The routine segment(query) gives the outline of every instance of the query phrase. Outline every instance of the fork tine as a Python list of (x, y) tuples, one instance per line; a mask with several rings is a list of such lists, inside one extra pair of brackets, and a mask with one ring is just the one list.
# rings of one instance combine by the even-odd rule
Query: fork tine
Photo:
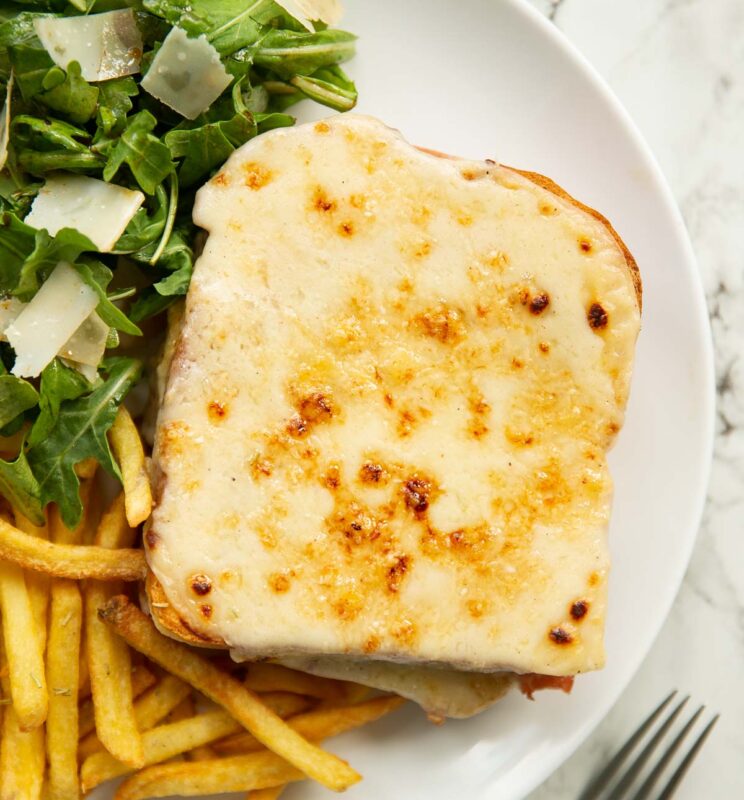
[(625, 792), (629, 789), (634, 781), (638, 776), (664, 736), (677, 717), (688, 700), (689, 696), (682, 699), (669, 714), (640, 753), (626, 771), (617, 785), (609, 795), (607, 800), (620, 800)]
[(693, 714), (666, 750), (640, 788), (634, 796), (633, 800), (644, 800), (650, 793), (669, 762), (675, 754), (704, 709), (704, 706), (700, 706), (697, 711)]
[(706, 726), (702, 732), (698, 737), (659, 796), (657, 800), (669, 800), (673, 795), (699, 751), (720, 717), (717, 713)]
[(589, 784), (577, 800), (595, 800), (607, 787), (613, 777), (628, 757), (638, 743), (664, 710), (676, 694), (674, 689), (641, 724), (632, 734), (603, 770)]

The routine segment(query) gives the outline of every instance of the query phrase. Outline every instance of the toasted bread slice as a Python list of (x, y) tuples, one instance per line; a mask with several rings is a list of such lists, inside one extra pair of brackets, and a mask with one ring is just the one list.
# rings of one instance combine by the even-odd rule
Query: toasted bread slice
[(636, 264), (608, 222), (541, 176), (487, 163), (437, 157), (411, 147), (395, 132), (368, 117), (349, 115), (294, 129), (271, 132), (245, 145), (198, 195), (194, 217), (210, 234), (194, 275), (159, 417), (154, 454), (157, 504), (146, 539), (149, 563), (158, 583), (158, 625), (177, 636), (224, 644), (240, 657), (351, 657), (473, 671), (570, 675), (602, 665), (611, 482), (604, 457), (622, 423), (640, 318), (641, 288)]

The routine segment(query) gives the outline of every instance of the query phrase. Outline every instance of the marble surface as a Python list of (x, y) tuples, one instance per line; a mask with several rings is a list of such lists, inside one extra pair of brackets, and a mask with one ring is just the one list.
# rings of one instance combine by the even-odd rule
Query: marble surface
[(718, 377), (718, 422), (712, 479), (703, 523), (688, 573), (672, 611), (645, 663), (616, 705), (589, 740), (529, 800), (574, 800), (589, 775), (596, 771), (639, 722), (673, 688), (716, 711), (723, 713), (719, 723), (676, 796), (683, 800), (731, 800), (744, 797), (744, 53), (744, 2), (740, 0), (532, 0), (596, 66), (628, 109), (660, 162), (683, 212), (699, 262), (712, 320)]

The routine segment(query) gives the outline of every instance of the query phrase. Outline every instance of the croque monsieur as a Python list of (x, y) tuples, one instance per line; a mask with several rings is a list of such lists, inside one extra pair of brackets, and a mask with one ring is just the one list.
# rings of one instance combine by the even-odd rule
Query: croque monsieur
[(521, 675), (524, 690), (570, 682), (570, 676), (602, 667), (608, 565), (607, 533), (612, 491), (605, 455), (622, 425), (640, 319), (641, 284), (634, 259), (607, 221), (540, 175), (485, 162), (454, 159), (418, 149), (369, 116), (344, 115), (316, 123), (269, 132), (242, 146), (197, 196), (193, 219), (210, 234), (195, 271), (167, 367), (167, 383), (159, 411), (153, 461), (157, 505), (146, 535), (151, 609), (160, 628), (187, 641), (229, 648), (238, 659), (269, 658), (319, 674), (346, 677), (413, 697), (434, 715), (468, 716), (501, 695)]

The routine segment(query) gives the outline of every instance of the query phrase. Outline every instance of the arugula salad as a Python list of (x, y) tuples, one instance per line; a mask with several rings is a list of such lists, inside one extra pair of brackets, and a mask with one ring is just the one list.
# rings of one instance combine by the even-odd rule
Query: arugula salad
[(76, 526), (82, 514), (76, 465), (93, 457), (114, 477), (119, 474), (106, 437), (124, 397), (140, 378), (142, 361), (131, 356), (133, 342), (152, 338), (153, 318), (188, 290), (198, 233), (190, 220), (195, 190), (242, 144), (265, 131), (295, 123), (287, 109), (306, 97), (340, 111), (354, 107), (357, 89), (339, 65), (354, 55), (354, 35), (328, 27), (338, 22), (337, 0), (19, 0), (0, 4), (0, 93), (5, 97), (0, 120), (0, 493), (30, 520), (41, 525), (47, 503), (56, 502), (67, 527)]

